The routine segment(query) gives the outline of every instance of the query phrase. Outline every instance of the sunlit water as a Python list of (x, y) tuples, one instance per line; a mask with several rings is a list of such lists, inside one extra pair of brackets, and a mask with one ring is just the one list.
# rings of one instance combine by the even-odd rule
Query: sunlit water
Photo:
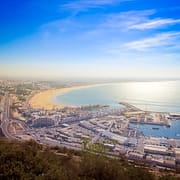
[(126, 101), (132, 104), (145, 110), (157, 111), (170, 112), (180, 112), (180, 81), (169, 81), (165, 82), (127, 82), (123, 83), (111, 84), (106, 85), (74, 90), (53, 97), (53, 102), (66, 105), (74, 105), (81, 106), (79, 105), (101, 104), (113, 106), (118, 106), (118, 102)]
[[(142, 124), (138, 124), (130, 123), (130, 127), (132, 128), (137, 129), (142, 132), (143, 132), (144, 135), (149, 136), (160, 137), (164, 137), (171, 138), (180, 139), (180, 120), (175, 120), (171, 121), (171, 126), (169, 127), (158, 125)], [(158, 129), (153, 129), (155, 128), (160, 128)]]
[[(123, 101), (128, 102), (144, 110), (162, 112), (180, 112), (180, 81), (163, 81), (159, 82), (128, 82), (116, 83), (93, 87), (74, 90), (61, 94), (57, 95), (52, 99), (55, 103), (73, 106), (89, 105), (96, 104), (109, 105), (112, 107), (119, 107), (118, 103)], [(132, 128), (137, 128), (142, 131), (146, 135), (159, 136), (163, 136), (171, 138), (180, 138), (177, 134), (180, 134), (180, 120), (172, 122), (172, 126), (170, 128), (160, 127), (159, 130), (153, 130), (151, 125), (138, 125), (138, 127), (135, 125), (131, 125)]]

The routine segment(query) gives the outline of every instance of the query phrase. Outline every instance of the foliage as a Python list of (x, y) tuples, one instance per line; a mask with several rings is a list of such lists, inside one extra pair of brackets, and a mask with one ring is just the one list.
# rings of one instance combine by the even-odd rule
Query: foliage
[(130, 165), (125, 159), (115, 159), (106, 157), (102, 155), (80, 151), (70, 150), (66, 148), (53, 147), (52, 148), (38, 144), (33, 141), (23, 142), (11, 141), (1, 138), (0, 141), (0, 179), (23, 179), (52, 180), (86, 180), (111, 180), (120, 180), (118, 179), (127, 180), (141, 180), (154, 179), (154, 176), (145, 169), (144, 168), (134, 167), (134, 165)]

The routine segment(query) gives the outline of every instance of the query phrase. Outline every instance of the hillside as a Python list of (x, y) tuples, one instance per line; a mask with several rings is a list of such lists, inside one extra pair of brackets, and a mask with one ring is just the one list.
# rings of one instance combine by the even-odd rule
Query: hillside
[(148, 172), (147, 168), (138, 167), (133, 164), (129, 164), (127, 160), (123, 159), (114, 159), (105, 157), (101, 155), (96, 155), (92, 153), (82, 152), (75, 151), (64, 148), (60, 148), (56, 147), (52, 148), (37, 144), (33, 141), (25, 142), (9, 141), (5, 139), (1, 138), (0, 141), (0, 179), (44, 179), (51, 180), (49, 179), (58, 180), (80, 180), (84, 179), (89, 180), (93, 179), (98, 180), (137, 180), (142, 180), (165, 179), (178, 179), (178, 178), (162, 175), (164, 176), (155, 177), (152, 173)]

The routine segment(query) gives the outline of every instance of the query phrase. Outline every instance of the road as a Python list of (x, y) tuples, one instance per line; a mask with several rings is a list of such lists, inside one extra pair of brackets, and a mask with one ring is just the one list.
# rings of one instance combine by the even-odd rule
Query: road
[(1, 126), (2, 132), (6, 138), (11, 139), (15, 139), (15, 137), (11, 135), (8, 131), (8, 125), (10, 121), (9, 118), (9, 111), (10, 103), (9, 96), (7, 93), (4, 98), (4, 106), (2, 115)]
[[(2, 113), (1, 126), (2, 132), (6, 138), (11, 139), (18, 139), (17, 137), (12, 134), (8, 132), (8, 126), (10, 122), (9, 115), (10, 103), (10, 99), (8, 94), (6, 94), (4, 98), (4, 105)], [(60, 144), (59, 142), (55, 141), (42, 138), (39, 137), (38, 134), (34, 135), (36, 134), (31, 134), (32, 138), (36, 141), (43, 144), (47, 144), (51, 146), (59, 146), (68, 148), (72, 149), (81, 150), (81, 148), (73, 146), (72, 146), (69, 144)], [(21, 124), (25, 129), (25, 133), (26, 131), (25, 135), (29, 130), (30, 132), (30, 130), (25, 123), (21, 121), (16, 119), (17, 120), (13, 120), (16, 122), (21, 123)]]

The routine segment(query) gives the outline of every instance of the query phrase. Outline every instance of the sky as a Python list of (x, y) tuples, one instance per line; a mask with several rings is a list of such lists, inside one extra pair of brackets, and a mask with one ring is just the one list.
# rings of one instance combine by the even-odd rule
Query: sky
[(124, 79), (143, 78), (180, 78), (180, 0), (153, 0), (149, 1), (145, 0), (52, 0), (0, 0), (0, 77), (17, 78), (38, 78), (47, 79), (80, 78), (120, 78)]

